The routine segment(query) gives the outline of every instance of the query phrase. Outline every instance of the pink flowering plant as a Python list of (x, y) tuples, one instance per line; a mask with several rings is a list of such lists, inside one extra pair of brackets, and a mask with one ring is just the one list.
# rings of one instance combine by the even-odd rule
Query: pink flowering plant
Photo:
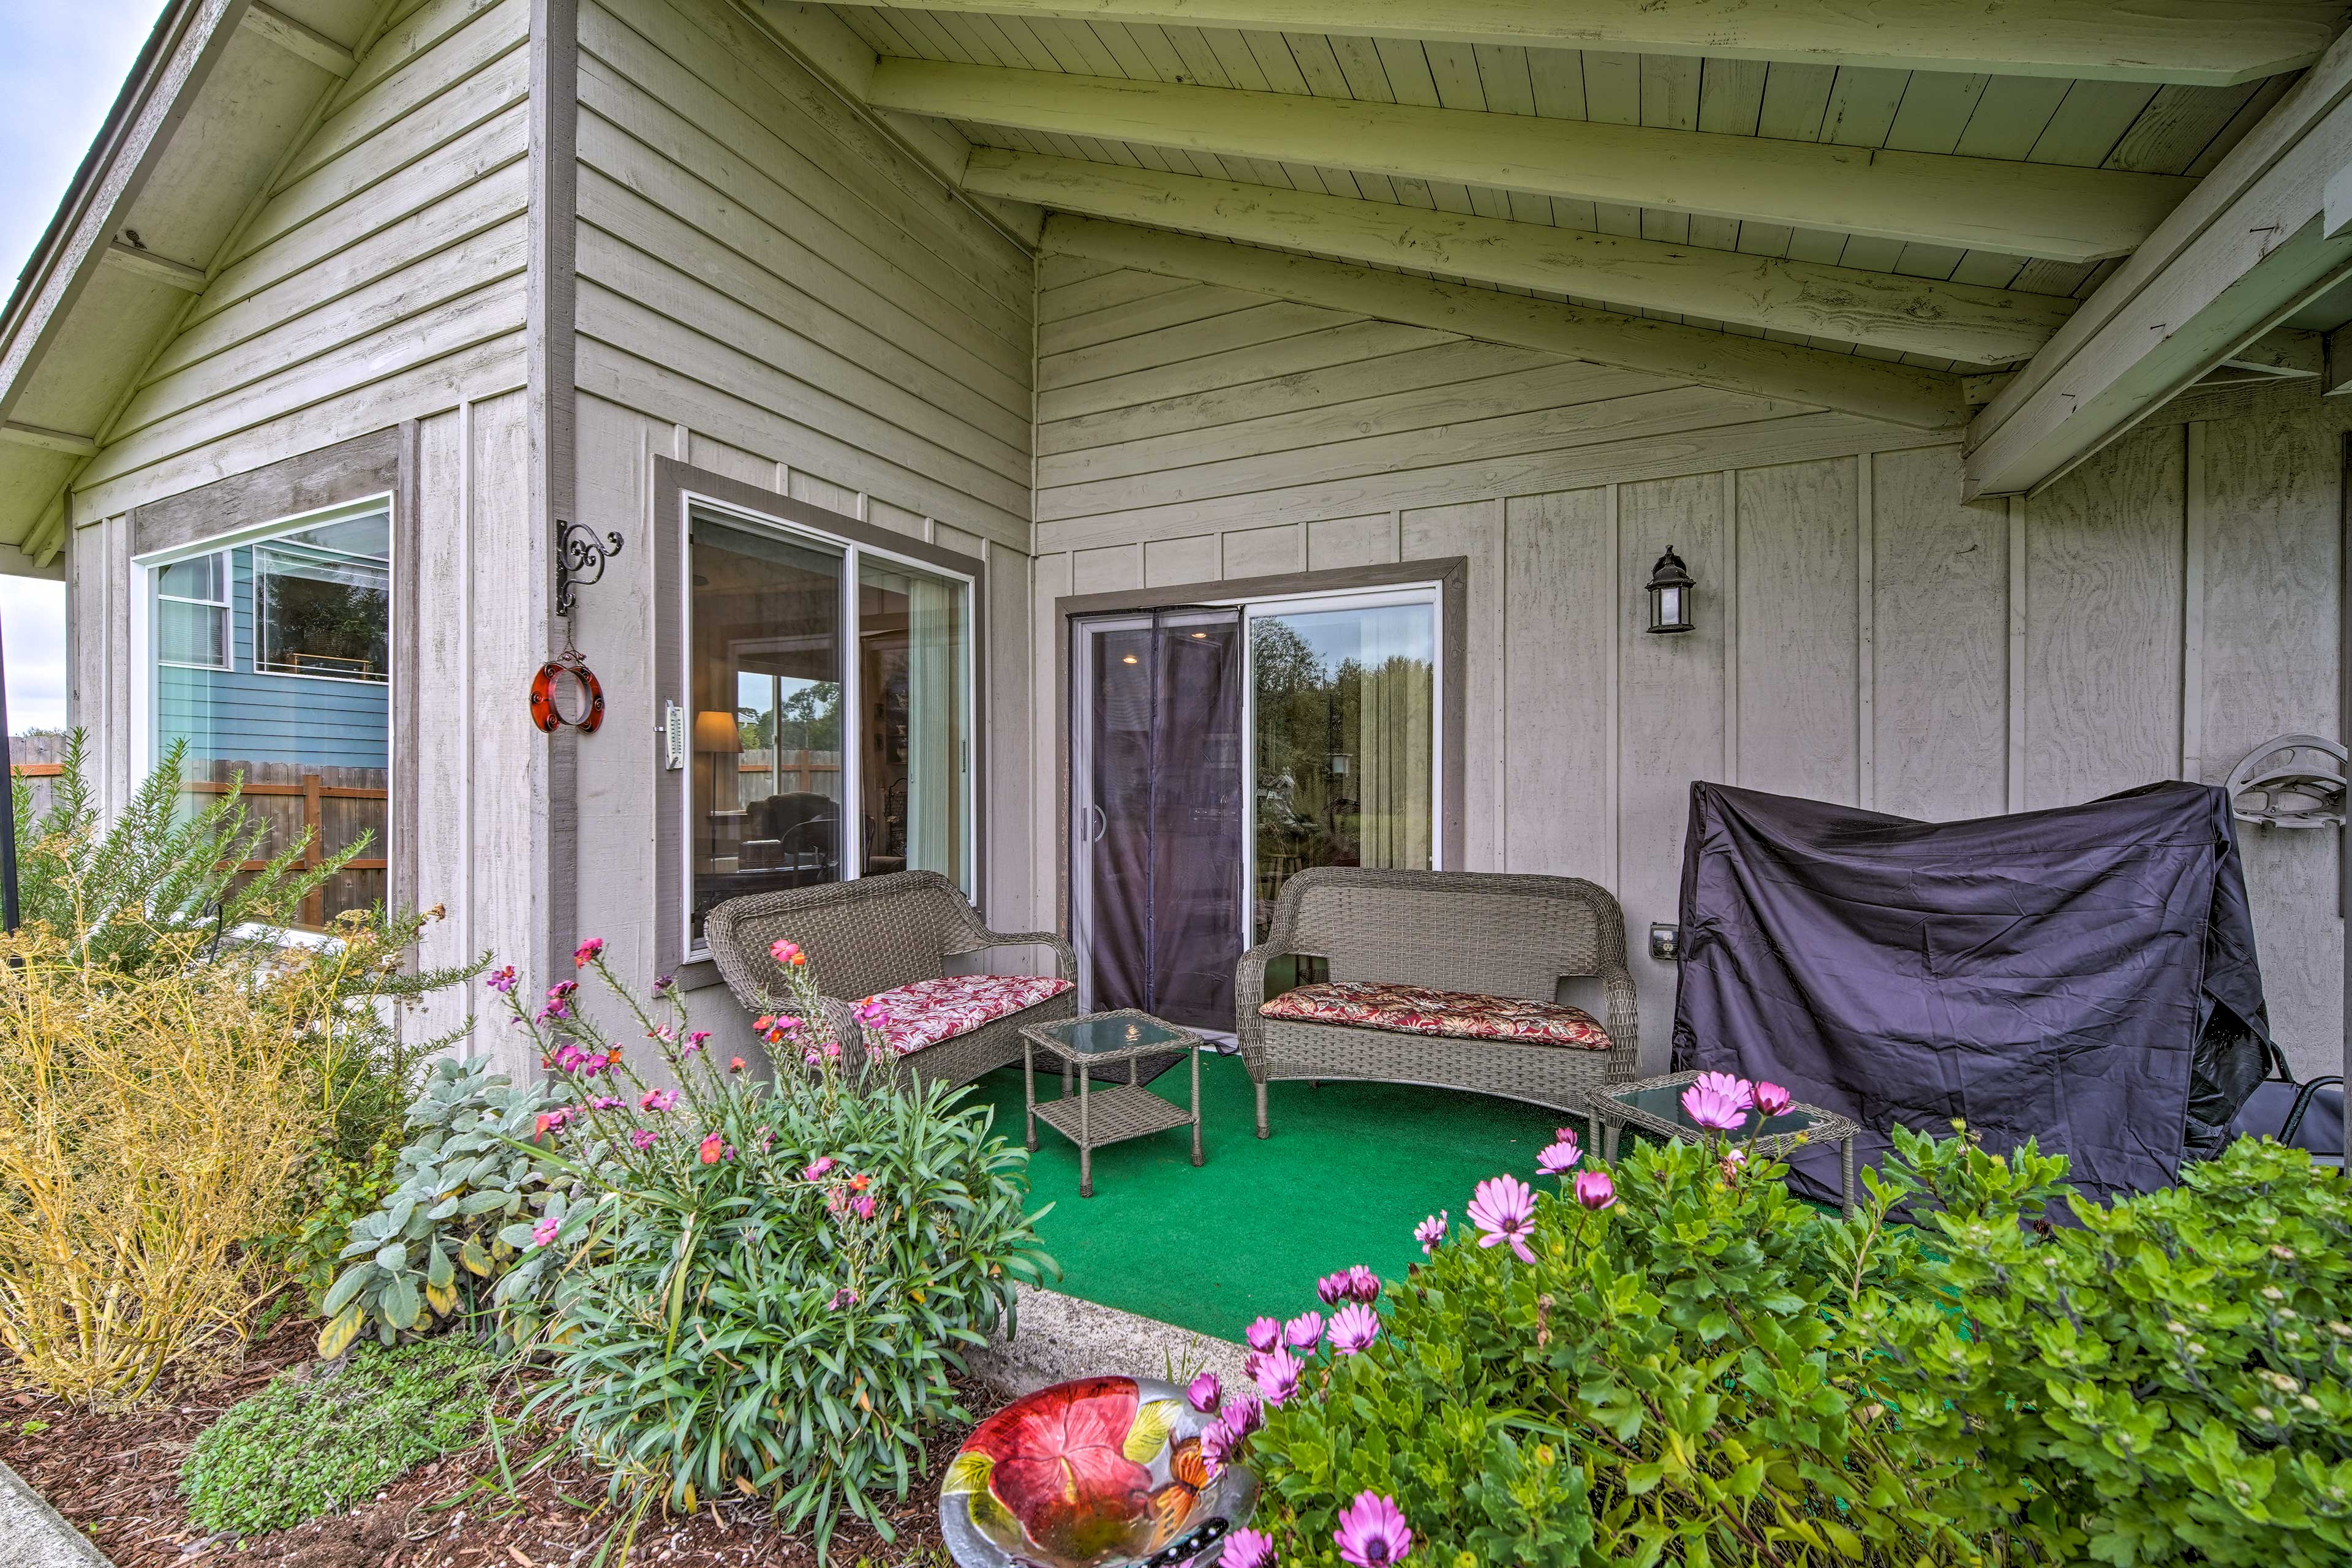
[(583, 1195), (537, 1224), (509, 1226), (500, 1238), (544, 1256), (576, 1278), (554, 1330), (554, 1375), (536, 1402), (566, 1422), (580, 1449), (610, 1468), (614, 1494), (634, 1507), (690, 1511), (712, 1497), (765, 1499), (787, 1529), (808, 1529), (823, 1555), (845, 1514), (886, 1538), (940, 1425), (971, 1420), (950, 1379), (1013, 1308), (1014, 1285), (1053, 1274), (1024, 1207), (1025, 1152), (993, 1134), (990, 1110), (966, 1105), (964, 1091), (854, 1074), (806, 961), (789, 965), (785, 1004), (754, 1023), (778, 1069), (772, 1081), (740, 1056), (715, 1051), (675, 986), (662, 981), (645, 1003), (617, 981), (593, 940), (576, 953), (577, 976), (597, 987), (593, 1006), (574, 982), (508, 993), (513, 1016), (570, 1100), (543, 1127)]
[(1790, 1197), (1778, 1165), (1753, 1152), (1755, 1086), (1711, 1085), (1705, 1109), (1726, 1123), (1708, 1142), (1637, 1145), (1615, 1166), (1601, 1166), (1567, 1129), (1528, 1166), (1487, 1180), (1413, 1232), (1428, 1257), (1371, 1300), (1345, 1300), (1329, 1315), (1318, 1352), (1292, 1365), (1286, 1328), (1255, 1338), (1250, 1362), (1265, 1397), (1265, 1426), (1246, 1445), (1265, 1489), (1256, 1520), (1279, 1563), (1524, 1564), (1540, 1568), (1661, 1563), (1825, 1564), (1835, 1562), (1944, 1565), (2002, 1560), (1926, 1504), (1962, 1468), (1948, 1457), (1923, 1452), (1888, 1422), (1865, 1380), (1873, 1353), (1843, 1331), (1855, 1309), (1918, 1261), (1916, 1243), (1889, 1237), (1881, 1201), (1847, 1221)]

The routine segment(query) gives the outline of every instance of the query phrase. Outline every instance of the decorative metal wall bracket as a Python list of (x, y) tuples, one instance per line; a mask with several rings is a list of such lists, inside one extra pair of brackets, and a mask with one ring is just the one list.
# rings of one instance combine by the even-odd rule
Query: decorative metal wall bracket
[(557, 554), (555, 613), (568, 620), (574, 609), (576, 589), (599, 582), (609, 559), (623, 551), (624, 540), (618, 531), (608, 532), (601, 540), (593, 530), (559, 519), (555, 524)]

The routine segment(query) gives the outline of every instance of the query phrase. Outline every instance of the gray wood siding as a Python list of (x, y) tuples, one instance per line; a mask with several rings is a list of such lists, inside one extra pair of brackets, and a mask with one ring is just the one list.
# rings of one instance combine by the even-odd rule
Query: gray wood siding
[(366, 53), (302, 143), (287, 158), (213, 279), (127, 398), (103, 448), (77, 483), (75, 517), (95, 519), (272, 461), (523, 384), (529, 0), (427, 0), (394, 23)]
[[(1033, 857), (1025, 795), (999, 782), (1022, 777), (1028, 757), (1034, 266), (1030, 257), (721, 0), (583, 0), (581, 10), (576, 488), (579, 521), (628, 541), (598, 585), (582, 592), (575, 633), (604, 681), (610, 717), (604, 731), (580, 743), (579, 932), (604, 936), (622, 972), (651, 975), (656, 921), (675, 917), (675, 898), (656, 887), (654, 801), (658, 711), (677, 676), (653, 668), (656, 552), (682, 549), (675, 517), (652, 517), (653, 459), (667, 457), (957, 552), (985, 570), (988, 599), (976, 608), (982, 639), (982, 901), (992, 911), (1025, 904)], [(736, 1023), (711, 992), (703, 1022)]]
[[(1650, 921), (1675, 920), (1689, 783), (1707, 778), (1939, 820), (2075, 802), (2165, 776), (2221, 782), (2249, 746), (2284, 731), (2336, 733), (2338, 449), (2352, 407), (2302, 393), (2184, 405), (2027, 504), (1959, 504), (1959, 447), (1849, 419), (1051, 258), (1040, 275), (1038, 533), (1032, 645), (1039, 741), (1030, 762), (1033, 918), (1053, 922), (1060, 854), (1053, 602), (1059, 595), (1371, 562), (1457, 555), (1470, 558), (1466, 868), (1585, 875), (1618, 890), (1640, 955)], [(2247, 828), (2242, 837), (2274, 1025), (2301, 1070), (2336, 1070), (2342, 1031), (2335, 836)], [(1648, 567), (1671, 544), (1700, 580), (1696, 633), (1662, 639), (1643, 631)], [(1637, 955), (1646, 1061), (1664, 1060), (1673, 999), (1672, 968)]]

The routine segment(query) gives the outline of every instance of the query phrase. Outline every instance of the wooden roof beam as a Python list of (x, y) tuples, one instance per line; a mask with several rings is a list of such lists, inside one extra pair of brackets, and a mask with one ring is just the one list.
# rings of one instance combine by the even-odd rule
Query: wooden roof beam
[(2311, 367), (2305, 340), (2271, 335), (2304, 306), (2352, 277), (2352, 210), (2330, 211), (2326, 190), (2352, 163), (2352, 36), (2339, 41), (2225, 157), (2137, 251), (2115, 270), (1973, 422), (1963, 472), (1968, 496), (2030, 493), (2061, 477), (2222, 363), (2279, 358), (2272, 373)]
[(1829, 408), (1916, 429), (1950, 429), (1966, 422), (1958, 376), (1871, 359), (1430, 279), (1133, 226), (1063, 215), (1047, 220), (1041, 249), (1291, 300), (1792, 403)]
[(1885, 151), (1731, 135), (883, 58), (867, 90), (876, 108), (1027, 130), (1520, 190), (1533, 193), (2077, 262), (2129, 253), (2196, 184), (2174, 176)]
[(967, 163), (962, 181), (968, 191), (1081, 215), (1379, 265), (1428, 270), (1478, 281), (1598, 299), (1618, 309), (1650, 309), (1987, 366), (2027, 359), (2074, 309), (2072, 300), (1677, 245), (1095, 163), (977, 148)]
[(2146, 0), (2126, 7), (2108, 0), (1684, 0), (1669, 5), (1654, 0), (847, 0), (870, 6), (1126, 24), (1150, 24), (1425, 39), (1486, 45), (1609, 50), (2032, 77), (2227, 85), (2303, 68), (2317, 58), (2347, 19), (2345, 0)]

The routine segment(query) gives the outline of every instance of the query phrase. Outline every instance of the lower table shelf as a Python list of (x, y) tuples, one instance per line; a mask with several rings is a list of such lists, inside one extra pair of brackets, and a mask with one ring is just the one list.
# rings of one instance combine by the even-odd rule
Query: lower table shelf
[(1079, 1099), (1076, 1094), (1035, 1105), (1037, 1116), (1073, 1142), (1097, 1146), (1154, 1133), (1191, 1123), (1192, 1113), (1145, 1089), (1129, 1085), (1090, 1086), (1087, 1093), (1087, 1123), (1082, 1136)]

